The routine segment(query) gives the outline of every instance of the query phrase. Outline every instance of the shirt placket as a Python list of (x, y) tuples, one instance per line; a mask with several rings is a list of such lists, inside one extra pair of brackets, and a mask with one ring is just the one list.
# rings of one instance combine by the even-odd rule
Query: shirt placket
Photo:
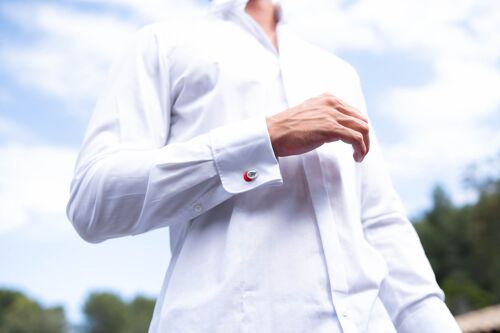
[[(314, 210), (326, 263), (332, 301), (337, 316), (344, 333), (354, 333), (359, 332), (350, 316), (348, 298), (348, 286), (344, 262), (345, 256), (342, 250), (337, 229), (336, 219), (341, 218), (340, 214), (336, 215), (331, 206), (329, 194), (325, 186), (328, 181), (325, 177), (317, 150), (313, 150), (306, 154), (302, 155), (302, 162), (305, 173)], [(304, 59), (299, 63), (294, 63), (293, 52), (288, 53), (286, 40), (282, 40), (281, 27), (278, 23), (277, 32), (278, 50), (274, 47), (269, 38), (256, 22), (245, 12), (234, 12), (236, 19), (268, 49), (275, 55), (279, 69), (282, 91), (287, 106), (298, 104), (313, 96), (304, 96), (300, 89), (298, 82), (302, 82), (303, 78), (295, 74), (293, 68), (304, 64)]]
[(350, 313), (348, 296), (349, 292), (345, 268), (345, 260), (346, 256), (341, 246), (337, 230), (338, 226), (336, 221), (341, 217), (331, 208), (329, 194), (325, 186), (328, 180), (325, 177), (317, 151), (314, 150), (302, 156), (302, 160), (306, 177), (319, 231), (325, 258), (330, 285), (330, 290), (333, 304), (339, 321), (344, 333), (353, 333), (358, 332)]

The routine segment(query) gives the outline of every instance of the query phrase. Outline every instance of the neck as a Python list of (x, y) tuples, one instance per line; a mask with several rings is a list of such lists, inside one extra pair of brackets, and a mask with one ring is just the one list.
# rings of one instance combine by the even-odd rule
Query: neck
[(269, 38), (276, 50), (278, 49), (278, 44), (276, 34), (276, 29), (277, 23), (276, 14), (277, 16), (276, 8), (271, 0), (249, 0), (246, 6), (245, 10), (262, 28)]
[(271, 0), (249, 0), (247, 4), (245, 9), (248, 14), (253, 17), (256, 22), (263, 28), (265, 32), (269, 34), (274, 35), (276, 28), (276, 9), (274, 5)]

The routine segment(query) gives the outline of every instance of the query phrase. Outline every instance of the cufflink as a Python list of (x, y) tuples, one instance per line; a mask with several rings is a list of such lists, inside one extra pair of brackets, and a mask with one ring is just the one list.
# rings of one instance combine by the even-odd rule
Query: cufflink
[(258, 175), (257, 171), (253, 169), (252, 169), (244, 172), (243, 177), (246, 182), (250, 182), (256, 179)]

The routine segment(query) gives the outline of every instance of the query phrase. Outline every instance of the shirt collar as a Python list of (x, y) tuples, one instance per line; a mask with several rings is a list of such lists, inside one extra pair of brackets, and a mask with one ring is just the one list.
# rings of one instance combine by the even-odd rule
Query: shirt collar
[[(212, 11), (216, 12), (239, 11), (244, 11), (244, 9), (249, 0), (211, 0), (211, 7)], [(283, 8), (280, 0), (273, 0), (273, 3), (277, 6), (278, 16), (278, 22), (283, 24), (285, 20)]]
[(220, 11), (237, 8), (244, 8), (249, 0), (211, 0), (211, 8), (217, 11)]

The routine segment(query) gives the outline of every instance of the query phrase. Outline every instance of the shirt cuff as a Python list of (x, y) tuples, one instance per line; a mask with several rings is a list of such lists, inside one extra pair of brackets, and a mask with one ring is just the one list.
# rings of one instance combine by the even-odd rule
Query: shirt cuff
[(462, 332), (453, 316), (443, 301), (436, 297), (431, 297), (419, 303), (414, 307), (408, 309), (397, 330), (398, 333), (440, 333), (444, 332), (451, 333), (460, 333)]
[(273, 150), (265, 118), (261, 117), (244, 120), (238, 123), (217, 128), (210, 131), (211, 146), (214, 160), (224, 189), (228, 192), (234, 194), (244, 192), (255, 188), (265, 184), (272, 185), (281, 185), (283, 182), (278, 161)]

